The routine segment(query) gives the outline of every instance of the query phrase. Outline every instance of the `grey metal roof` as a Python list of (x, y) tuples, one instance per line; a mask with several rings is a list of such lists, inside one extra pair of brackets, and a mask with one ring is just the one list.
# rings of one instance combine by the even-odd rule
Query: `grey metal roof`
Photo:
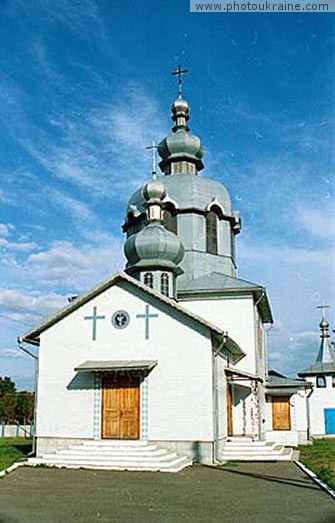
[[(164, 176), (163, 181), (167, 191), (168, 199), (175, 201), (179, 210), (188, 209), (196, 209), (202, 211), (206, 211), (210, 203), (215, 199), (222, 207), (226, 215), (231, 215), (232, 213), (230, 197), (226, 188), (218, 181), (206, 177), (186, 174), (175, 174), (168, 176)], [(129, 200), (126, 215), (131, 212), (137, 214), (145, 213), (145, 200), (143, 194), (142, 187), (133, 193)]]
[(139, 289), (146, 294), (150, 296), (159, 303), (161, 302), (182, 315), (187, 317), (197, 323), (208, 329), (211, 333), (219, 342), (224, 343), (223, 350), (227, 352), (232, 358), (232, 362), (236, 363), (246, 355), (238, 344), (228, 336), (225, 333), (222, 329), (209, 322), (201, 317), (186, 309), (173, 300), (148, 287), (124, 272), (119, 272), (105, 280), (89, 291), (80, 296), (71, 302), (65, 307), (47, 319), (39, 325), (28, 331), (20, 340), (30, 343), (38, 341), (40, 334), (98, 295), (119, 282), (123, 282)]
[(86, 361), (74, 368), (75, 371), (87, 371), (85, 372), (94, 371), (104, 371), (119, 370), (126, 369), (124, 370), (139, 369), (146, 369), (150, 370), (158, 364), (157, 360), (148, 360), (142, 361), (130, 360), (124, 360), (122, 361)]
[(305, 369), (302, 369), (304, 370), (298, 372), (299, 377), (300, 376), (311, 376), (321, 374), (335, 374), (335, 363), (334, 361), (332, 362), (325, 363), (321, 362), (316, 362)]
[(303, 380), (296, 379), (284, 377), (273, 376), (269, 376), (267, 382), (266, 381), (266, 386), (270, 388), (275, 387), (311, 387), (310, 383)]
[(273, 318), (269, 302), (267, 297), (266, 290), (263, 286), (244, 280), (226, 275), (222, 273), (212, 272), (195, 279), (187, 279), (185, 278), (179, 282), (178, 291), (178, 297), (181, 299), (194, 295), (204, 294), (208, 295), (212, 294), (216, 296), (222, 294), (236, 294), (242, 292), (250, 292), (254, 294), (256, 301), (258, 301), (258, 307), (264, 323), (273, 323)]

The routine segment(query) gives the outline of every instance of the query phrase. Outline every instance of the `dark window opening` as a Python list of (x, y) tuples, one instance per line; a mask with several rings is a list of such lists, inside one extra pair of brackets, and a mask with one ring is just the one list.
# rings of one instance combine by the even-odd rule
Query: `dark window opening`
[(322, 376), (318, 376), (316, 382), (317, 389), (318, 388), (326, 388), (326, 378)]
[(161, 276), (161, 293), (166, 296), (169, 296), (169, 275), (166, 273), (162, 273)]
[(211, 211), (206, 215), (206, 252), (213, 254), (218, 254), (217, 229), (217, 216), (215, 212)]
[(168, 210), (164, 210), (163, 215), (163, 219), (166, 229), (172, 232), (177, 235), (178, 233), (177, 215)]
[(144, 274), (144, 284), (151, 288), (153, 288), (153, 274), (150, 272), (148, 272)]

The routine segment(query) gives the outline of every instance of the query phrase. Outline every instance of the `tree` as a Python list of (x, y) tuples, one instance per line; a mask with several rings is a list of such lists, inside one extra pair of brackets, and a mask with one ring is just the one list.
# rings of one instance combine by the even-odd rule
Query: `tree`
[(16, 392), (16, 387), (15, 383), (10, 377), (6, 376), (4, 378), (0, 377), (0, 399), (2, 395), (7, 392), (12, 393)]
[(33, 393), (27, 391), (23, 391), (16, 394), (16, 405), (15, 412), (16, 420), (25, 425), (33, 419), (34, 415), (34, 393)]

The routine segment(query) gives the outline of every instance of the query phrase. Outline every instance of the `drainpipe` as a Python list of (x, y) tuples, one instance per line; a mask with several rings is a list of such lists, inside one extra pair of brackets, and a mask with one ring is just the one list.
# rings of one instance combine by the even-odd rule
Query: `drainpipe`
[(310, 403), (309, 399), (312, 393), (313, 393), (313, 389), (312, 387), (306, 396), (306, 408), (307, 426), (307, 440), (310, 441), (311, 437), (311, 432), (310, 419), (311, 421), (310, 412)]
[[(23, 338), (19, 337), (17, 341), (19, 349), (34, 359), (35, 365), (35, 369), (34, 392), (34, 397), (35, 395), (34, 401), (34, 421), (33, 440), (32, 451), (28, 455), (28, 456), (36, 454), (36, 428), (37, 406), (37, 396), (38, 374), (38, 356), (37, 356), (22, 345), (23, 343)], [(30, 344), (38, 346), (38, 343), (32, 343)]]
[(212, 351), (212, 390), (213, 412), (213, 435), (212, 458), (213, 465), (221, 463), (219, 455), (218, 442), (219, 436), (218, 401), (218, 377), (217, 358), (221, 350), (227, 341), (228, 333), (224, 332), (222, 341), (217, 349)]

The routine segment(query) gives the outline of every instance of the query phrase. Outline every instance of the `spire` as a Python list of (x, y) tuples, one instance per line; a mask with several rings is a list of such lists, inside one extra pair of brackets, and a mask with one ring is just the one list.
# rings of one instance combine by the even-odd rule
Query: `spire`
[(316, 362), (329, 363), (334, 361), (333, 351), (330, 340), (329, 327), (329, 323), (326, 318), (325, 313), (325, 309), (329, 308), (329, 306), (323, 304), (317, 307), (322, 309), (322, 317), (321, 321), (319, 325), (321, 331), (320, 338), (321, 339), (320, 343), (320, 347), (317, 355)]
[(158, 145), (158, 152), (162, 159), (159, 165), (165, 175), (176, 174), (196, 174), (204, 167), (202, 162), (203, 150), (201, 142), (199, 138), (191, 133), (187, 123), (189, 119), (190, 108), (188, 103), (183, 97), (183, 87), (181, 75), (189, 71), (186, 69), (181, 69), (180, 64), (177, 70), (170, 74), (174, 75), (178, 75), (178, 98), (173, 103), (171, 107), (172, 114), (171, 117), (174, 123), (172, 130)]

